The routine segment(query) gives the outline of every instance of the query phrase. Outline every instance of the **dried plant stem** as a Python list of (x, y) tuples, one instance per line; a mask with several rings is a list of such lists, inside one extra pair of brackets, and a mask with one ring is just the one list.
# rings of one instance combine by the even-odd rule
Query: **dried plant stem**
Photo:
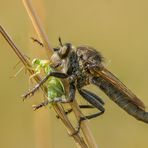
[[(45, 45), (47, 51), (52, 51), (51, 45), (50, 45), (47, 37), (38, 17), (36, 14), (31, 2), (31, 0), (23, 0), (23, 3), (27, 11), (29, 16), (36, 31), (38, 35), (41, 39), (44, 42), (42, 43), (46, 43), (46, 47)], [(81, 127), (82, 131), (87, 143), (89, 148), (98, 148), (97, 144), (91, 132), (91, 131), (88, 126), (87, 121), (84, 121), (81, 125)], [(79, 120), (80, 116), (82, 116), (82, 113), (76, 101), (73, 101), (73, 103), (70, 103), (71, 106), (75, 114), (77, 119)]]
[[(61, 120), (63, 122), (67, 129), (69, 134), (71, 134), (74, 139), (78, 147), (84, 148), (88, 148), (83, 139), (79, 134), (72, 135), (72, 134), (76, 132), (74, 128), (70, 122), (65, 114), (64, 110), (60, 107), (61, 106), (57, 104), (57, 105), (54, 106), (54, 108)], [(4, 27), (0, 26), (0, 31), (2, 35), (11, 47), (15, 53), (25, 66), (30, 67), (28, 68), (27, 69), (31, 75), (35, 73), (31, 70), (32, 68), (29, 62), (20, 50), (15, 44), (8, 34), (3, 28)], [(35, 79), (37, 83), (39, 83), (41, 79), (39, 78), (41, 77), (35, 76), (34, 79)], [(41, 87), (44, 93), (46, 93), (46, 91), (44, 90), (46, 90), (45, 86), (43, 86)]]
[(48, 37), (45, 32), (45, 31), (42, 26), (38, 16), (37, 16), (35, 11), (32, 5), (31, 4), (30, 0), (22, 0), (28, 14), (30, 19), (31, 19), (31, 21), (35, 30), (36, 31), (39, 38), (42, 42), (44, 46), (48, 57), (50, 58), (51, 53), (52, 49), (51, 44), (49, 42)]
[[(90, 148), (98, 148), (98, 146), (96, 142), (90, 129), (87, 123), (88, 122), (86, 119), (85, 121), (81, 123), (81, 129), (86, 140), (89, 147)], [(82, 113), (76, 101), (75, 100), (71, 103), (70, 104), (77, 119), (78, 121), (79, 119), (82, 115)]]

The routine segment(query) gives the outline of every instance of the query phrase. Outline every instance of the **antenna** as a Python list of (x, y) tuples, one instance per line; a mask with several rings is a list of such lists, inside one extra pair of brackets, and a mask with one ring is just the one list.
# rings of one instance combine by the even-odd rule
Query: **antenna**
[(61, 39), (61, 37), (59, 37), (59, 40), (60, 46), (63, 46)]

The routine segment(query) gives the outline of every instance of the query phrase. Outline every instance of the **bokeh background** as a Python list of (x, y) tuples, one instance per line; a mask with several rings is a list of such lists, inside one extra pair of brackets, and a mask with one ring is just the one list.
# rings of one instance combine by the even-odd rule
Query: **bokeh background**
[[(147, 91), (148, 87), (148, 69), (147, 65), (148, 61), (148, 1), (144, 0), (61, 0), (34, 0), (33, 2), (36, 10), (42, 21), (53, 47), (54, 46), (58, 45), (58, 38), (60, 35), (63, 41), (69, 41), (76, 45), (85, 44), (90, 45), (101, 51), (105, 58), (106, 66), (111, 71), (120, 79), (148, 106), (148, 96)], [(32, 109), (31, 105), (40, 102), (43, 98), (42, 94), (38, 92), (33, 98), (27, 101), (23, 102), (20, 97), (28, 88), (28, 76), (23, 72), (16, 78), (10, 78), (22, 67), (21, 63), (17, 68), (13, 68), (19, 60), (1, 35), (0, 37), (0, 110), (0, 147), (5, 148), (59, 148), (61, 147), (66, 148), (70, 147), (75, 148), (76, 146), (72, 138), (70, 138), (66, 132), (65, 128), (55, 116), (55, 113), (47, 107), (35, 112)], [(88, 122), (98, 144), (102, 148), (148, 148), (148, 125), (138, 121), (126, 113), (94, 86), (90, 88), (103, 98), (106, 103), (105, 107), (106, 111), (104, 115)], [(32, 59), (36, 57), (46, 58), (44, 51), (30, 40), (30, 37), (37, 37), (22, 2), (17, 0), (0, 0), (0, 23), (7, 31), (22, 51)]]

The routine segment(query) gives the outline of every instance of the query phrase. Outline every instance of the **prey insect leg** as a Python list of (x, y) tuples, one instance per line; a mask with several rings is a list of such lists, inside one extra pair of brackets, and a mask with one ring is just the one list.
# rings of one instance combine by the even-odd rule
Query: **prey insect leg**
[(66, 78), (69, 76), (67, 74), (59, 72), (49, 72), (51, 73), (47, 73), (49, 74), (45, 76), (34, 88), (22, 96), (24, 99), (28, 97), (28, 96), (32, 96), (40, 87), (42, 85), (47, 81), (50, 76), (53, 76), (59, 78)]
[(47, 100), (45, 100), (39, 104), (31, 106), (33, 107), (33, 110), (36, 110), (40, 108), (49, 104), (49, 101)]

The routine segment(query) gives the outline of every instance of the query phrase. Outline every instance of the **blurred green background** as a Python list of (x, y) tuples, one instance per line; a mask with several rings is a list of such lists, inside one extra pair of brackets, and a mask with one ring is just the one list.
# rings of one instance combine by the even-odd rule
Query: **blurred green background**
[[(66, 42), (69, 41), (76, 45), (85, 44), (90, 45), (101, 51), (106, 59), (106, 66), (111, 71), (120, 79), (144, 102), (147, 107), (148, 103), (147, 85), (148, 81), (148, 69), (147, 65), (148, 61), (148, 1), (144, 0), (70, 0), (34, 0), (34, 6), (44, 25), (46, 31), (53, 46), (58, 44), (58, 37), (61, 36), (62, 40)], [(1, 81), (0, 90), (0, 148), (57, 148), (61, 147), (66, 148), (70, 147), (75, 148), (76, 146), (72, 138), (70, 138), (66, 132), (65, 127), (61, 124), (60, 120), (56, 119), (55, 114), (52, 110), (45, 108), (35, 112), (32, 109), (31, 105), (41, 101), (43, 97), (39, 91), (33, 98), (28, 101), (22, 102), (20, 97), (28, 88), (28, 76), (22, 73), (15, 79), (9, 78), (14, 75), (22, 66), (21, 64), (15, 69), (13, 69), (14, 65), (18, 62), (18, 58), (0, 34), (0, 71), (0, 83)], [(127, 114), (95, 87), (90, 88), (99, 95), (103, 97), (106, 103), (105, 107), (106, 111), (104, 115), (88, 122), (91, 128), (97, 142), (101, 148), (148, 148), (148, 125), (138, 121)], [(17, 0), (0, 0), (0, 23), (7, 31), (23, 52), (31, 58), (37, 57), (44, 58), (46, 57), (44, 51), (30, 40), (30, 37), (37, 37), (22, 2)]]

